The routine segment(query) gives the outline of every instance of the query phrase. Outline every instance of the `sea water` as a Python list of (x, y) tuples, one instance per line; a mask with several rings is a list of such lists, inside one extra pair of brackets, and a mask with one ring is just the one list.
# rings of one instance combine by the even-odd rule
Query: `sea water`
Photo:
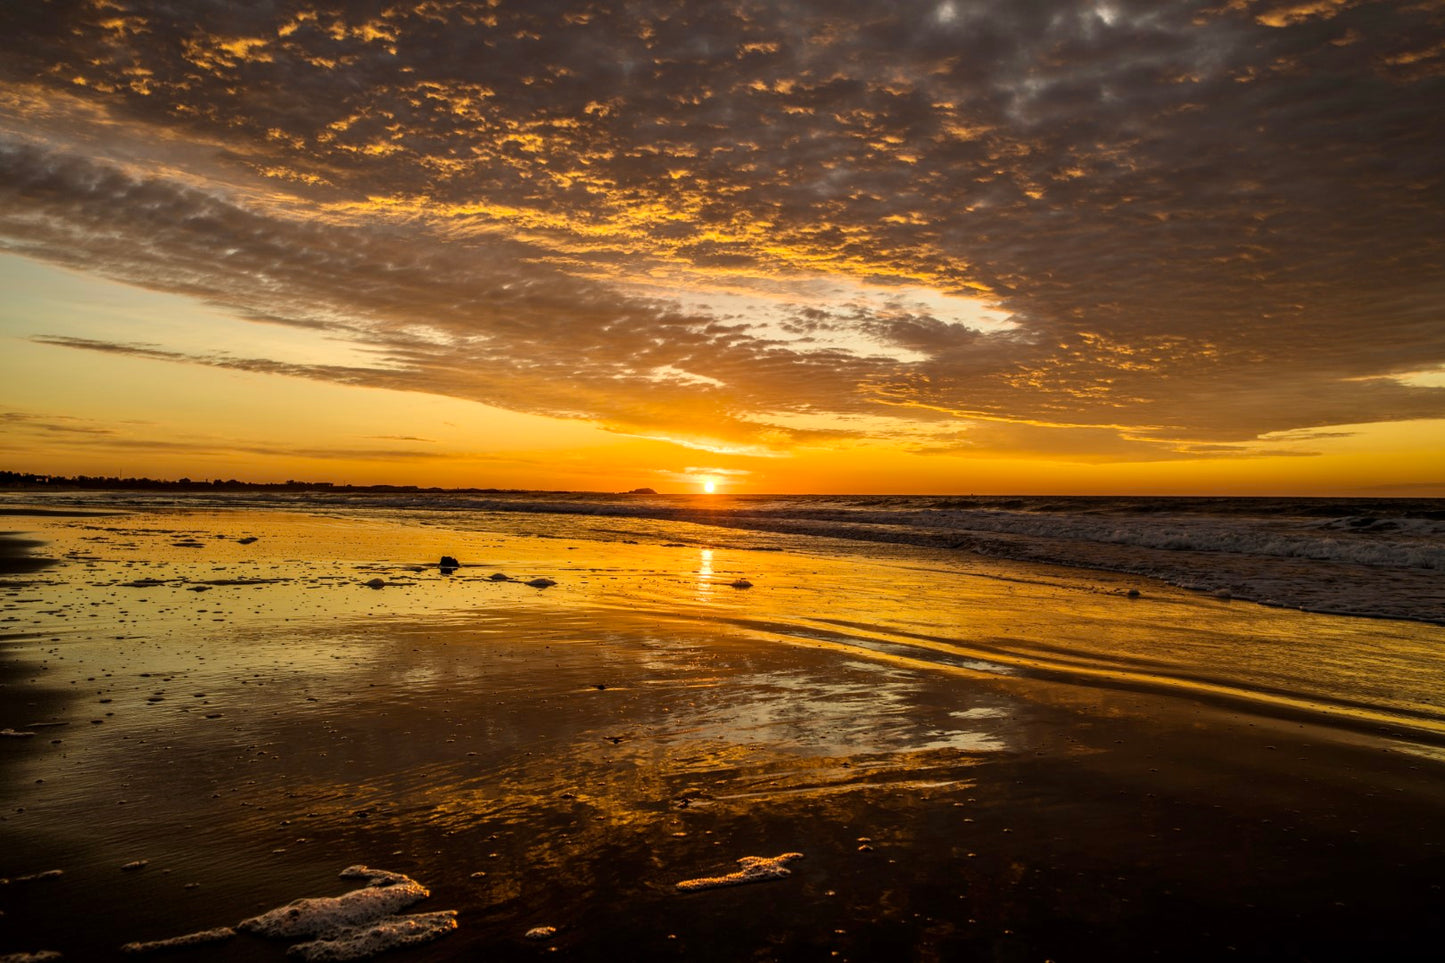
[[(239, 493), (82, 492), (44, 495), (46, 502), (98, 508), (259, 507), (416, 520), (466, 529), (489, 528), (557, 536), (580, 535), (692, 540), (706, 539), (694, 526), (784, 535), (775, 548), (826, 553), (830, 539), (927, 546), (959, 554), (1053, 564), (1131, 574), (1216, 596), (1325, 613), (1445, 623), (1445, 499), (1124, 497), (632, 495), (445, 491), (276, 492), (259, 490)], [(35, 501), (34, 493), (8, 493), (0, 501)]]

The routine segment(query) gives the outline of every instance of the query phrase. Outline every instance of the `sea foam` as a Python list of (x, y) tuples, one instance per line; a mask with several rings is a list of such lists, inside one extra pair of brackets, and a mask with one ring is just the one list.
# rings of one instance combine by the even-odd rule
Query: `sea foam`
[(804, 857), (802, 853), (790, 852), (773, 857), (742, 857), (736, 861), (741, 868), (731, 873), (719, 876), (698, 878), (681, 881), (675, 884), (676, 889), (687, 892), (718, 888), (781, 878), (792, 875), (785, 863)]
[(341, 872), (340, 877), (367, 879), (368, 886), (337, 897), (304, 898), (239, 923), (240, 930), (276, 938), (326, 936), (347, 928), (368, 923), (394, 913), (429, 896), (429, 890), (405, 875), (354, 864)]
[(324, 938), (293, 945), (287, 954), (314, 963), (318, 961), (347, 961), (364, 959), (394, 948), (430, 942), (456, 929), (456, 910), (443, 910), (429, 913), (384, 917), (370, 923), (341, 929)]
[(229, 927), (221, 927), (171, 938), (153, 941), (128, 943), (121, 947), (121, 952), (134, 955), (173, 949), (186, 948), (225, 941), (236, 937), (236, 929)]
[[(238, 930), (266, 937), (290, 940), (305, 939), (289, 948), (288, 954), (309, 961), (340, 961), (364, 959), (393, 948), (429, 942), (457, 928), (455, 910), (397, 916), (397, 912), (429, 896), (429, 890), (404, 874), (354, 864), (341, 872), (341, 878), (366, 880), (367, 886), (336, 897), (304, 898), (245, 920), (235, 928), (223, 927), (161, 940), (126, 944), (120, 949), (127, 955), (198, 946), (230, 939)], [(19, 963), (23, 960), (60, 958), (30, 955), (0, 958), (0, 963)]]

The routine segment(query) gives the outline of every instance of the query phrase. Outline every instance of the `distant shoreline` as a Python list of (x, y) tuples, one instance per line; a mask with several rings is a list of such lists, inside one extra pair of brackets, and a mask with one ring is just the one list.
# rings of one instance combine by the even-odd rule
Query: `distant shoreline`
[(445, 493), (468, 494), (544, 494), (655, 495), (659, 493), (649, 488), (641, 488), (623, 492), (600, 492), (568, 490), (508, 489), (489, 487), (450, 487), (382, 484), (358, 485), (323, 482), (289, 481), (280, 483), (243, 481), (235, 479), (197, 481), (187, 478), (173, 480), (129, 477), (91, 476), (56, 476), (6, 471), (0, 471), (0, 490), (37, 491), (84, 491), (95, 490), (118, 491), (146, 491), (153, 490), (202, 492), (233, 491), (351, 492), (368, 493)]
[(661, 492), (645, 487), (622, 491), (574, 489), (546, 489), (338, 483), (317, 481), (255, 482), (233, 479), (196, 480), (103, 476), (62, 476), (0, 470), (0, 491), (66, 492), (71, 491), (164, 491), (203, 493), (251, 491), (309, 493), (505, 495), (513, 496), (690, 497), (725, 500), (729, 498), (919, 498), (996, 500), (1001, 499), (1056, 499), (1083, 502), (1137, 499), (1176, 503), (1233, 501), (1246, 502), (1292, 501), (1321, 503), (1362, 502), (1416, 503), (1445, 501), (1445, 496), (1399, 493), (1282, 495), (1278, 494), (1154, 494), (933, 492), (929, 493), (877, 492), (823, 492), (801, 493), (755, 492), (704, 494), (700, 492)]

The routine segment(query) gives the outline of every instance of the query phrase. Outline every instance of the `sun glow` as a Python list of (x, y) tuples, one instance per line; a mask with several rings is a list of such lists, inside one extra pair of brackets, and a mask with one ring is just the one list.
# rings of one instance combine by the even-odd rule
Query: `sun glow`
[(714, 494), (716, 490), (716, 481), (710, 477), (702, 481), (702, 487), (705, 494)]

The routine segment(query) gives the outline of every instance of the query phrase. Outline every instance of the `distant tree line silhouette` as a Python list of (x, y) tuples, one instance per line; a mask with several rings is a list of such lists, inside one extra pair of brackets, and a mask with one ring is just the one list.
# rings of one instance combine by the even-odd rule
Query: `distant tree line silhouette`
[[(272, 490), (301, 490), (351, 488), (355, 486), (337, 486), (333, 483), (289, 480), (283, 483), (267, 483), (247, 482), (236, 479), (193, 480), (188, 477), (172, 480), (132, 477), (79, 475), (68, 476), (9, 471), (0, 471), (0, 487), (11, 488), (123, 489), (193, 490), (198, 491), (267, 489)], [(368, 489), (420, 490), (417, 486), (362, 486)]]
[[(154, 490), (181, 491), (250, 491), (261, 490), (284, 491), (391, 492), (453, 492), (487, 494), (513, 494), (528, 493), (525, 489), (423, 487), (414, 485), (355, 485), (293, 480), (282, 482), (249, 482), (233, 479), (193, 480), (187, 477), (171, 480), (131, 477), (78, 475), (68, 476), (9, 471), (0, 471), (0, 489), (59, 490)], [(624, 494), (651, 495), (656, 491), (649, 488), (638, 488)]]

